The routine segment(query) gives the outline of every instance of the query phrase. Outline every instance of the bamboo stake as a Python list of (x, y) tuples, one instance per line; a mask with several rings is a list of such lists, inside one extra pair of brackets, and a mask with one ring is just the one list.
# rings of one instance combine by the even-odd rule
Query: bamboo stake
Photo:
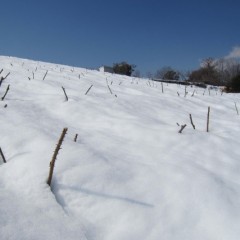
[(210, 111), (210, 107), (208, 107), (207, 121), (207, 132), (209, 132), (209, 123)]
[(1, 148), (0, 146), (0, 154), (2, 158), (4, 163), (6, 163), (6, 160)]
[(57, 145), (55, 149), (54, 153), (52, 157), (52, 159), (50, 163), (50, 167), (49, 176), (47, 182), (47, 183), (51, 188), (51, 183), (53, 175), (54, 168), (56, 159), (59, 151), (61, 148), (61, 144), (62, 146), (63, 141), (68, 129), (66, 128), (64, 128), (61, 135)]

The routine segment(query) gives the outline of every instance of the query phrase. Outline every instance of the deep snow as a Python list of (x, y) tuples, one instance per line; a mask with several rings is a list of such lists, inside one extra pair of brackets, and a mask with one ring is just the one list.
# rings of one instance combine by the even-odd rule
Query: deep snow
[[(4, 165), (0, 157), (0, 239), (23, 240), (42, 239), (135, 240), (143, 239), (152, 240), (206, 239), (213, 240), (227, 239), (234, 240), (240, 239), (240, 158), (239, 154), (240, 136), (240, 117), (236, 112), (234, 102), (240, 107), (240, 94), (220, 94), (219, 89), (210, 91), (193, 87), (187, 87), (188, 95), (184, 97), (184, 86), (164, 84), (164, 93), (162, 93), (161, 84), (147, 80), (105, 73), (86, 69), (8, 57), (0, 57), (0, 70), (4, 69), (0, 77), (10, 73), (0, 88), (0, 98), (10, 83), (10, 90), (4, 101), (0, 101), (0, 145), (8, 162)], [(52, 185), (53, 194), (46, 183), (51, 158), (57, 142), (64, 127), (68, 127), (68, 132), (57, 158)], [(207, 107), (211, 106), (210, 119), (210, 132), (206, 132)], [(176, 123), (187, 125), (182, 134), (177, 133), (180, 127)], [(66, 89), (70, 101), (65, 101), (62, 86)], [(192, 115), (196, 130), (190, 125), (189, 112)], [(75, 134), (79, 135), (76, 143), (73, 141)], [(86, 96), (86, 91), (92, 85), (91, 89)]]

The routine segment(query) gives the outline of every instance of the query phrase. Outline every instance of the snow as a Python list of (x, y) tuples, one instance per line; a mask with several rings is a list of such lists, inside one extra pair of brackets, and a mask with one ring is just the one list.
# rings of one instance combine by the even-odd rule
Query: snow
[[(235, 102), (240, 108), (240, 94), (221, 94), (217, 88), (210, 91), (195, 87), (187, 87), (188, 95), (184, 98), (185, 86), (164, 83), (164, 93), (162, 93), (161, 84), (142, 79), (110, 74), (87, 69), (1, 56), (0, 63), (1, 77), (10, 72), (0, 88), (0, 98), (10, 83), (10, 89), (4, 101), (0, 101), (0, 145), (7, 161), (5, 165), (0, 157), (0, 238), (13, 240), (42, 239), (135, 240), (143, 239), (152, 240), (204, 239), (215, 240), (225, 239), (238, 240), (240, 235), (240, 158), (239, 154), (240, 136), (240, 117), (235, 110)], [(51, 158), (61, 133), (66, 126), (68, 131), (56, 161), (52, 186), (52, 191), (46, 183)], [(210, 131), (206, 133), (207, 111), (210, 105)], [(188, 124), (181, 134), (177, 133), (181, 127), (176, 124)], [(189, 118), (191, 112), (196, 129), (192, 128)], [(65, 99), (62, 86), (66, 89), (69, 100)], [(86, 96), (85, 93), (92, 84), (93, 86)], [(77, 133), (77, 142), (72, 141)]]

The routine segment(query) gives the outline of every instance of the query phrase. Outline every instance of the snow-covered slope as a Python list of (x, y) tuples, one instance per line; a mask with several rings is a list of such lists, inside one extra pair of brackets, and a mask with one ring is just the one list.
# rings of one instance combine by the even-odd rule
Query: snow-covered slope
[[(145, 80), (110, 74), (78, 68), (9, 57), (0, 57), (0, 78), (10, 74), (3, 82), (0, 88), (1, 99), (8, 85), (10, 89), (4, 101), (0, 101), (0, 146), (7, 161), (5, 165), (0, 156), (0, 239), (23, 240), (41, 239), (136, 240), (142, 239), (153, 240), (205, 239), (214, 240), (236, 240), (240, 238), (240, 117), (235, 110), (235, 104), (240, 107), (240, 94), (222, 94), (217, 90), (206, 91), (201, 88), (187, 87), (188, 94), (184, 98), (185, 86), (163, 84), (163, 94), (161, 84)], [(64, 127), (69, 128), (56, 162), (51, 191), (46, 182), (48, 175), (50, 161), (57, 142)], [(209, 132), (206, 133), (207, 111), (211, 106)], [(180, 128), (176, 123), (188, 125), (181, 134), (177, 133)], [(196, 129), (192, 128), (189, 118), (191, 112)], [(69, 100), (66, 101), (62, 88), (66, 90)], [(72, 141), (77, 133), (77, 142)], [(87, 95), (84, 93), (93, 85)]]

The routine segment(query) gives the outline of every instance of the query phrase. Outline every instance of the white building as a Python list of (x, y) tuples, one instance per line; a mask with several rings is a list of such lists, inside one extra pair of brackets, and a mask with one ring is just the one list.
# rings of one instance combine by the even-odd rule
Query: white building
[(100, 72), (103, 72), (114, 73), (113, 68), (108, 66), (101, 66), (99, 69)]

